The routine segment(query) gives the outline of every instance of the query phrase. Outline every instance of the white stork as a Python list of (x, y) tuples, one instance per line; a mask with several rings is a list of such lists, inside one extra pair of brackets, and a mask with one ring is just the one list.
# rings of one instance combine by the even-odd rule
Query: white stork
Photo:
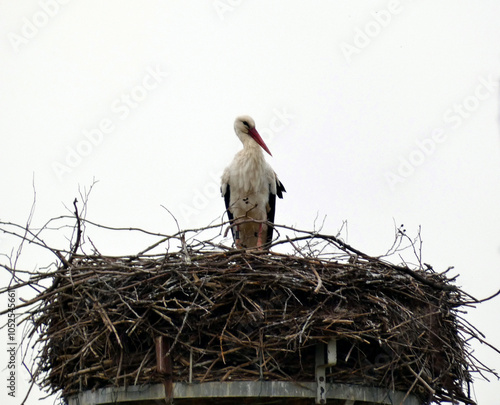
[(283, 199), (283, 194), (286, 190), (269, 164), (265, 160), (262, 149), (272, 156), (271, 153), (256, 129), (254, 120), (248, 116), (241, 116), (236, 118), (234, 126), (236, 134), (243, 144), (243, 149), (236, 154), (231, 164), (224, 170), (221, 180), (221, 192), (224, 199), (229, 219), (232, 224), (231, 228), (236, 248), (262, 248), (271, 243), (272, 239), (273, 228), (266, 223), (274, 223), (276, 196)]

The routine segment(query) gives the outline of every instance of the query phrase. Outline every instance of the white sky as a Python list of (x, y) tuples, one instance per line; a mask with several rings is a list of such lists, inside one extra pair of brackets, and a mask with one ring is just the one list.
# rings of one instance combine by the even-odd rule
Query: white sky
[[(251, 0), (192, 1), (2, 0), (0, 4), (0, 173), (0, 220), (25, 223), (32, 203), (32, 181), (34, 175), (37, 198), (34, 226), (65, 213), (81, 187), (89, 187), (93, 178), (98, 180), (90, 199), (87, 219), (113, 226), (136, 226), (164, 233), (176, 232), (175, 224), (161, 205), (166, 206), (186, 229), (206, 225), (223, 214), (224, 204), (218, 193), (218, 176), (240, 146), (231, 126), (237, 114), (251, 114), (274, 156), (269, 160), (288, 190), (284, 200), (278, 202), (276, 222), (312, 230), (315, 218), (325, 218), (324, 233), (336, 233), (345, 219), (348, 223), (348, 242), (371, 255), (383, 254), (392, 243), (395, 222), (403, 225), (413, 237), (422, 225), (423, 259), (440, 271), (454, 265), (459, 285), (475, 297), (486, 297), (500, 289), (500, 213), (500, 133), (499, 128), (500, 4), (497, 0), (343, 1)], [(467, 318), (494, 344), (500, 346), (499, 298), (468, 312)], [(103, 253), (133, 254), (145, 246), (140, 240), (115, 241), (96, 232), (95, 243)], [(477, 382), (473, 388), (480, 405), (497, 405), (500, 382)], [(500, 355), (475, 344), (476, 356), (500, 371)], [(23, 264), (28, 269), (47, 264), (45, 255), (26, 249)], [(3, 391), (7, 375), (4, 357), (0, 357), (0, 385)], [(0, 234), (0, 252), (9, 252), (12, 240)], [(34, 392), (28, 404), (52, 403), (52, 398), (38, 403), (39, 392)], [(18, 396), (24, 396), (27, 384), (18, 380)], [(0, 329), (0, 347), (5, 347), (6, 331)], [(94, 144), (85, 136), (92, 131)]]

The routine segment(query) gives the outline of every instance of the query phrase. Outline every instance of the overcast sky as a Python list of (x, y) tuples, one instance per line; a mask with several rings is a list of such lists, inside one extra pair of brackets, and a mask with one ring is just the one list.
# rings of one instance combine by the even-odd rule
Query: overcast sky
[[(275, 222), (310, 230), (325, 218), (323, 233), (336, 233), (347, 220), (347, 242), (372, 255), (383, 254), (392, 244), (395, 224), (404, 224), (408, 234), (415, 237), (421, 225), (424, 261), (440, 271), (454, 265), (453, 274), (460, 274), (457, 283), (476, 298), (489, 296), (500, 288), (500, 133), (499, 129), (500, 3), (496, 0), (343, 1), (251, 0), (190, 1), (4, 0), (0, 2), (0, 191), (0, 220), (24, 223), (32, 206), (34, 181), (37, 202), (33, 224), (39, 226), (50, 218), (66, 214), (79, 190), (98, 180), (91, 195), (86, 218), (111, 226), (136, 226), (162, 233), (175, 233), (176, 225), (162, 205), (171, 211), (183, 229), (204, 226), (223, 215), (224, 204), (218, 193), (219, 175), (241, 146), (232, 129), (235, 115), (250, 114), (275, 157), (267, 157), (288, 191), (278, 203)], [(500, 346), (499, 298), (469, 311), (467, 318), (494, 344)], [(138, 239), (114, 240), (96, 231), (94, 241), (103, 254), (134, 254), (145, 245)], [(497, 405), (500, 383), (479, 381), (473, 386), (480, 405)], [(500, 371), (500, 356), (474, 342), (475, 354), (490, 366)], [(44, 255), (27, 247), (21, 264), (30, 269), (48, 264)], [(0, 234), (0, 252), (9, 252), (12, 240)], [(6, 359), (0, 356), (0, 386), (4, 387)], [(25, 395), (27, 384), (20, 380), (18, 394)], [(38, 404), (39, 393), (35, 391), (28, 404)], [(0, 330), (0, 344), (7, 339), (5, 330)]]

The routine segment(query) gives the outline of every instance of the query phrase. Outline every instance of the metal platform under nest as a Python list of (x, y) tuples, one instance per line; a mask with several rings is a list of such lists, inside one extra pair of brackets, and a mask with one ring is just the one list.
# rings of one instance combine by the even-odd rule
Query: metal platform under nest
[[(301, 383), (278, 381), (235, 381), (231, 382), (181, 383), (172, 383), (172, 404), (188, 405), (195, 404), (214, 404), (221, 405), (237, 403), (241, 405), (248, 404), (290, 404), (297, 405), (314, 404), (317, 400), (317, 384), (313, 382)], [(105, 388), (94, 391), (86, 391), (69, 399), (69, 405), (102, 405), (106, 404), (151, 405), (171, 402), (165, 396), (165, 388), (163, 384), (156, 385)], [(325, 404), (336, 405), (366, 405), (385, 404), (420, 405), (421, 403), (414, 395), (408, 395), (405, 400), (405, 392), (391, 391), (385, 389), (346, 384), (338, 384), (326, 383)]]
[[(182, 405), (196, 405), (201, 404), (228, 405), (236, 402), (240, 405), (253, 404), (268, 404), (307, 405), (311, 404), (348, 405), (373, 405), (377, 404), (400, 405), (421, 405), (421, 401), (414, 396), (401, 391), (392, 391), (388, 389), (352, 384), (327, 383), (326, 370), (337, 363), (336, 339), (332, 339), (326, 344), (321, 343), (316, 345), (315, 371), (315, 382), (271, 381), (233, 381), (196, 383), (192, 382), (175, 382), (167, 378), (164, 384), (158, 384), (139, 386), (105, 388), (93, 391), (85, 391), (76, 396), (69, 397), (69, 405), (99, 405), (109, 404), (150, 405), (164, 403), (170, 403)], [(159, 361), (159, 368), (164, 369), (166, 365)]]

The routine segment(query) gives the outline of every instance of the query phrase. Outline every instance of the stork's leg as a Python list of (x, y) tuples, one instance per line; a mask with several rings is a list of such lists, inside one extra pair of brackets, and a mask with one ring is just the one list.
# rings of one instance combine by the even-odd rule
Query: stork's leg
[(260, 223), (258, 232), (257, 245), (256, 247), (261, 250), (263, 249), (262, 236), (263, 225), (264, 224)]
[(242, 248), (240, 238), (240, 232), (239, 225), (236, 225), (236, 230), (234, 236), (235, 241), (235, 245), (237, 249), (241, 249)]

